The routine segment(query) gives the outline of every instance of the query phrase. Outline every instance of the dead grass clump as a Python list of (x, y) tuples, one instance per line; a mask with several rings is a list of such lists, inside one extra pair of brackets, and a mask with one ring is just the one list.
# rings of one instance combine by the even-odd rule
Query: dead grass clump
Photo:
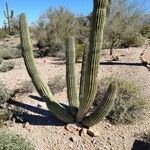
[(55, 77), (48, 82), (48, 85), (52, 92), (54, 94), (58, 93), (63, 91), (63, 90), (66, 86), (66, 82), (61, 75), (59, 75)]
[(10, 61), (8, 62), (3, 62), (0, 66), (0, 72), (6, 72), (11, 70), (14, 69), (14, 63)]

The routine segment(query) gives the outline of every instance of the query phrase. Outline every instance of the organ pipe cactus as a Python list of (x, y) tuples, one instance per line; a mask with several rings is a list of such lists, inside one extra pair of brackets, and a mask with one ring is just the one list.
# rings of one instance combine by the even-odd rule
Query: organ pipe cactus
[(66, 72), (67, 88), (67, 93), (70, 107), (71, 107), (73, 115), (76, 115), (77, 110), (79, 106), (79, 102), (77, 94), (77, 89), (75, 75), (75, 44), (74, 39), (73, 37), (69, 37), (71, 38), (67, 39), (66, 44), (66, 50), (67, 48), (66, 55)]
[(8, 24), (8, 31), (10, 35), (11, 33), (11, 22), (14, 15), (14, 11), (12, 9), (10, 13), (9, 14), (8, 4), (6, 2), (6, 11), (4, 11), (4, 14), (7, 20)]
[(113, 104), (115, 98), (116, 92), (116, 88), (117, 88), (115, 83), (111, 83), (105, 96), (98, 108), (91, 114), (87, 116), (87, 113), (91, 106), (94, 100), (96, 95), (97, 85), (97, 77), (100, 57), (100, 53), (102, 46), (103, 37), (103, 33), (106, 15), (107, 10), (108, 0), (94, 0), (94, 7), (92, 15), (92, 19), (91, 32), (89, 42), (89, 49), (85, 48), (83, 57), (81, 73), (80, 84), (79, 97), (78, 95), (75, 76), (75, 47), (74, 38), (70, 37), (66, 42), (66, 71), (67, 89), (67, 93), (70, 107), (67, 109), (57, 102), (54, 98), (50, 90), (45, 82), (41, 78), (39, 72), (35, 63), (32, 49), (30, 40), (29, 31), (27, 24), (26, 18), (25, 14), (21, 14), (20, 19), (20, 31), (22, 50), (23, 55), (25, 64), (28, 72), (38, 92), (45, 102), (46, 102), (47, 106), (52, 113), (64, 122), (68, 123), (76, 121), (81, 123), (85, 126), (89, 127), (94, 125), (99, 122), (102, 118), (106, 116)]

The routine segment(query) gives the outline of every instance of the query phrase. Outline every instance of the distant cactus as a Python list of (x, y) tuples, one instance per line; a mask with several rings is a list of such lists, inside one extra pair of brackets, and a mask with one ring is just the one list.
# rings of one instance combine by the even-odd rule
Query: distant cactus
[(8, 4), (6, 2), (6, 11), (4, 11), (4, 14), (7, 20), (8, 26), (8, 30), (10, 36), (11, 33), (11, 22), (14, 15), (14, 11), (12, 9), (10, 13), (9, 12)]
[(94, 0), (94, 9), (92, 14), (93, 16), (92, 21), (91, 32), (89, 42), (89, 49), (85, 48), (83, 58), (81, 75), (79, 96), (78, 97), (77, 92), (75, 74), (75, 47), (74, 38), (70, 37), (67, 41), (66, 46), (67, 44), (66, 50), (67, 48), (66, 55), (66, 67), (67, 75), (66, 73), (67, 87), (67, 91), (70, 108), (69, 110), (65, 108), (61, 105), (57, 103), (52, 94), (46, 83), (41, 79), (40, 75), (34, 60), (33, 53), (30, 40), (29, 31), (26, 20), (25, 14), (21, 14), (20, 19), (20, 30), (22, 49), (25, 64), (28, 72), (36, 88), (40, 95), (45, 101), (50, 111), (60, 119), (65, 122), (68, 123), (75, 121), (80, 122), (85, 126), (89, 127), (94, 125), (104, 117), (105, 117), (112, 106), (114, 101), (114, 98), (116, 94), (116, 84), (112, 83), (108, 89), (106, 95), (98, 108), (89, 116), (86, 115), (93, 102), (95, 98), (97, 89), (97, 77), (99, 65), (100, 56), (100, 52), (102, 47), (103, 37), (103, 33), (108, 4), (108, 0)]

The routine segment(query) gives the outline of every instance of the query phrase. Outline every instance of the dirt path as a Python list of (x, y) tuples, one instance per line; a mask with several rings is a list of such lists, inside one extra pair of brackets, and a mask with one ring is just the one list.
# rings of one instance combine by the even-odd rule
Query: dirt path
[[(17, 101), (20, 102), (20, 106), (28, 111), (27, 121), (29, 122), (24, 129), (21, 124), (14, 124), (14, 126), (7, 128), (11, 131), (22, 135), (30, 140), (36, 146), (36, 150), (93, 150), (130, 150), (136, 137), (136, 135), (145, 132), (150, 132), (150, 110), (147, 110), (143, 119), (139, 121), (132, 125), (120, 125), (116, 126), (112, 125), (105, 121), (100, 122), (96, 127), (101, 132), (100, 137), (93, 138), (89, 136), (85, 138), (81, 137), (76, 133), (72, 134), (64, 129), (64, 126), (60, 125), (60, 123), (47, 109), (44, 102), (38, 101), (41, 100), (34, 97), (39, 95), (35, 92), (28, 95), (21, 96), (16, 98)], [(134, 80), (138, 85), (141, 91), (141, 95), (146, 99), (150, 98), (150, 91), (149, 93), (150, 85), (150, 72), (147, 68), (142, 65), (139, 57), (143, 50), (142, 48), (129, 48), (131, 49), (119, 50), (115, 50), (115, 53), (120, 55), (120, 61), (112, 63), (111, 65), (105, 60), (109, 60), (108, 51), (103, 51), (102, 59), (100, 67), (99, 78), (102, 78), (108, 76), (114, 76), (130, 80)], [(48, 79), (60, 74), (65, 77), (65, 65), (61, 63), (54, 58), (43, 58), (41, 59), (37, 59), (41, 73), (44, 79), (48, 82)], [(12, 89), (17, 88), (18, 84), (25, 80), (29, 79), (24, 66), (22, 59), (15, 60), (16, 66), (15, 70), (5, 73), (0, 73), (0, 78)], [(60, 101), (66, 103), (66, 88), (62, 93), (58, 93), (56, 96)], [(80, 65), (82, 64), (77, 64), (76, 68), (77, 72), (78, 82), (80, 75)], [(39, 103), (42, 108), (39, 108)]]

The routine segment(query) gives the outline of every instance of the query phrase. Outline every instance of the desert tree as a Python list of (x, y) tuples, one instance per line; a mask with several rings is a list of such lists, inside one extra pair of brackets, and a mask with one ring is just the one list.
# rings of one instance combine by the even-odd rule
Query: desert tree
[(143, 10), (139, 3), (135, 2), (134, 3), (130, 3), (126, 0), (122, 0), (114, 1), (114, 0), (112, 2), (111, 1), (110, 12), (106, 21), (105, 30), (105, 42), (107, 46), (110, 50), (110, 55), (113, 55), (113, 49), (121, 45), (127, 36), (131, 35), (132, 34), (139, 33), (140, 21), (141, 17), (143, 14)]

